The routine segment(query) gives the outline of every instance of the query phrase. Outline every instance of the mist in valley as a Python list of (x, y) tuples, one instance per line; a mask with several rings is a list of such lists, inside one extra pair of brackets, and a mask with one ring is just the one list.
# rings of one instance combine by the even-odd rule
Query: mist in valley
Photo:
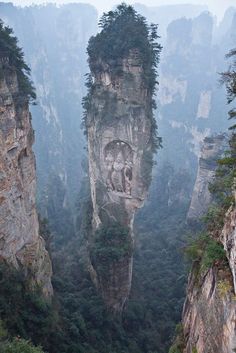
[[(133, 7), (124, 4), (116, 9), (117, 1), (91, 1), (87, 3), (60, 1), (49, 3), (16, 0), (12, 3), (0, 1), (0, 18), (3, 26), (11, 27), (31, 71), (30, 80), (37, 96), (30, 108), (31, 116), (27, 115), (27, 103), (16, 103), (16, 90), (26, 87), (14, 81), (14, 65), (19, 65), (19, 55), (2, 28), (0, 34), (0, 112), (0, 142), (3, 161), (10, 157), (11, 163), (0, 163), (0, 196), (14, 200), (10, 207), (0, 203), (0, 272), (0, 348), (3, 352), (42, 353), (231, 353), (234, 348), (234, 331), (230, 325), (234, 317), (233, 285), (234, 281), (233, 228), (220, 234), (224, 226), (224, 215), (235, 210), (232, 192), (235, 175), (234, 128), (228, 117), (229, 109), (234, 120), (235, 68), (227, 54), (236, 47), (236, 1), (189, 1), (183, 4), (173, 1), (129, 2)], [(32, 245), (23, 256), (21, 251), (30, 241), (30, 236), (21, 236), (22, 210), (25, 206), (27, 217), (31, 217), (36, 203), (39, 220), (29, 223), (29, 235), (36, 223), (37, 233), (43, 237), (43, 255), (37, 255)], [(37, 192), (35, 202), (33, 163), (14, 155), (22, 140), (29, 142), (18, 156), (30, 156), (34, 138), (33, 150), (35, 155)], [(208, 324), (204, 312), (209, 304), (203, 295), (212, 284), (212, 311)], [(24, 171), (11, 180), (8, 189), (1, 181), (8, 166), (10, 175), (18, 173), (17, 168)], [(208, 342), (207, 326), (212, 326), (218, 334), (217, 343)], [(37, 267), (36, 290), (31, 291), (32, 283), (24, 282)], [(47, 287), (51, 299), (45, 301), (40, 294), (48, 275)], [(14, 138), (8, 132), (15, 111), (16, 123)], [(19, 239), (15, 240), (14, 219), (20, 219)], [(221, 163), (225, 170), (218, 171), (217, 159), (228, 158)], [(50, 256), (52, 266), (43, 260), (32, 259)], [(221, 76), (232, 64), (232, 75)], [(221, 326), (220, 318), (222, 311), (232, 313), (226, 315)], [(20, 124), (20, 116), (27, 116), (27, 123)], [(26, 72), (24, 66), (16, 69), (16, 78), (21, 71)], [(34, 133), (19, 133), (30, 129), (31, 119)], [(21, 196), (21, 188), (28, 188), (25, 196)], [(187, 279), (193, 263), (193, 268), (189, 284)], [(226, 181), (218, 180), (222, 175), (227, 177)], [(19, 250), (13, 249), (19, 240)], [(210, 233), (208, 240), (201, 236)], [(103, 11), (111, 11), (101, 18)], [(230, 327), (226, 334), (222, 327)], [(4, 145), (12, 142), (11, 148)]]

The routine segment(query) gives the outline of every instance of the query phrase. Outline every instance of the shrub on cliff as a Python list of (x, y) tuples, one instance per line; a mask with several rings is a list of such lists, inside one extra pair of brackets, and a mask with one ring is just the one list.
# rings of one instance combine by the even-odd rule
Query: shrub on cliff
[[(0, 316), (3, 323), (11, 337), (19, 336), (27, 340), (31, 338), (34, 343), (39, 343), (47, 347), (48, 335), (56, 323), (56, 315), (51, 305), (43, 299), (40, 287), (34, 291), (29, 291), (28, 284), (26, 280), (25, 275), (22, 271), (17, 270), (1, 261), (0, 263)], [(9, 343), (6, 347), (22, 347), (27, 344), (23, 341), (19, 342), (15, 342), (13, 346)], [(2, 332), (1, 324), (0, 326), (0, 341)], [(12, 351), (12, 353), (18, 352), (17, 349), (16, 351)]]
[(223, 263), (227, 261), (225, 251), (222, 244), (209, 236), (207, 233), (201, 233), (196, 239), (192, 240), (189, 244), (185, 249), (185, 254), (188, 259), (195, 262), (199, 263), (200, 269), (203, 271), (207, 270), (215, 264), (219, 262)]
[(30, 341), (27, 341), (23, 339), (18, 338), (14, 338), (12, 341), (4, 343), (1, 348), (1, 353), (43, 353), (42, 349), (40, 347), (36, 347), (32, 345)]
[(117, 223), (115, 223), (109, 226), (101, 226), (96, 232), (94, 241), (91, 250), (91, 254), (92, 262), (103, 272), (108, 270), (109, 266), (116, 262), (121, 260), (131, 252), (132, 248), (132, 241), (129, 233), (129, 229)]
[[(229, 206), (235, 202), (234, 197), (232, 191), (235, 190), (236, 170), (236, 123), (234, 122), (229, 129), (231, 133), (229, 141), (229, 148), (226, 152), (223, 158), (218, 161), (219, 166), (216, 172), (216, 178), (214, 182), (210, 186), (210, 190), (215, 196), (220, 206), (226, 210), (230, 207)], [(222, 83), (224, 83), (226, 87), (228, 104), (232, 104), (236, 98), (236, 49), (232, 49), (226, 57), (233, 59), (230, 68), (225, 72), (221, 74)], [(232, 108), (229, 112), (229, 120), (236, 120), (236, 109)]]
[[(158, 74), (157, 69), (160, 57), (162, 47), (157, 41), (159, 37), (157, 33), (158, 26), (155, 24), (148, 25), (146, 19), (135, 11), (134, 8), (123, 3), (114, 10), (104, 14), (99, 23), (101, 30), (97, 35), (90, 38), (87, 50), (88, 52), (90, 69), (92, 73), (99, 72), (103, 70), (102, 64), (108, 65), (110, 74), (115, 76), (124, 75), (121, 65), (121, 61), (129, 56), (132, 50), (143, 70), (143, 77), (144, 87), (143, 88), (147, 90), (150, 101), (150, 109), (148, 113), (150, 118), (151, 126), (151, 133), (150, 144), (151, 150), (148, 159), (152, 159), (151, 154), (157, 150), (161, 145), (161, 139), (157, 133), (157, 126), (156, 121), (153, 115), (153, 111), (156, 107), (156, 103), (154, 97), (156, 86), (158, 83)], [(88, 93), (83, 99), (84, 115), (82, 125), (86, 135), (87, 123), (87, 113), (93, 109), (92, 98), (95, 87), (91, 74), (87, 74), (86, 85), (88, 89)], [(112, 100), (110, 96), (106, 101), (112, 104)], [(103, 119), (106, 117), (103, 113)]]
[(3, 22), (0, 19), (0, 59), (4, 63), (0, 65), (1, 76), (3, 77), (3, 68), (5, 64), (6, 66), (5, 58), (10, 61), (7, 64), (15, 70), (17, 75), (19, 88), (19, 94), (26, 97), (33, 102), (34, 102), (36, 98), (36, 94), (32, 82), (30, 78), (30, 69), (27, 65), (24, 60), (24, 55), (22, 49), (18, 46), (18, 42), (17, 38), (13, 34), (13, 30), (7, 26), (4, 26)]
[(109, 64), (113, 69), (117, 69), (117, 60), (127, 57), (131, 49), (138, 49), (142, 63), (148, 88), (154, 93), (157, 80), (157, 66), (159, 62), (161, 47), (156, 41), (159, 37), (157, 33), (157, 25), (154, 24), (148, 25), (146, 19), (135, 11), (133, 7), (123, 3), (117, 7), (117, 9), (104, 14), (99, 23), (101, 30), (95, 37), (91, 37), (88, 47), (89, 61), (92, 70), (98, 58)]

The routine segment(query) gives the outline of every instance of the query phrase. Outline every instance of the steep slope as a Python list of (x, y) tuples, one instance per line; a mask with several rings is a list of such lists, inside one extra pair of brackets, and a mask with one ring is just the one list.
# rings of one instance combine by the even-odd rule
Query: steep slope
[(221, 157), (223, 152), (226, 148), (226, 137), (223, 135), (217, 135), (219, 136), (205, 138), (202, 146), (201, 151), (199, 162), (197, 175), (193, 191), (189, 210), (187, 216), (187, 221), (199, 221), (200, 217), (204, 215), (207, 211), (212, 199), (209, 189), (209, 183), (213, 182), (217, 165), (217, 160)]
[[(216, 26), (214, 19), (209, 12), (203, 12), (195, 17), (188, 12), (170, 23), (166, 29), (160, 19), (160, 30), (166, 33), (163, 42), (163, 50), (160, 67), (160, 90), (158, 94), (159, 131), (163, 139), (163, 148), (158, 156), (158, 162), (156, 174), (158, 179), (159, 174), (165, 175), (165, 167), (168, 163), (173, 170), (172, 174), (176, 176), (183, 174), (188, 175), (188, 182), (177, 186), (169, 198), (190, 202), (196, 178), (201, 146), (205, 137), (221, 133), (227, 129), (229, 123), (223, 118), (227, 113), (227, 109), (224, 89), (220, 86), (218, 72), (225, 71), (225, 54), (233, 45), (235, 22), (232, 13), (228, 20), (227, 27)], [(156, 12), (144, 12), (149, 20), (159, 23), (158, 9)]]
[[(92, 237), (90, 241), (91, 274), (96, 285), (100, 290), (107, 305), (114, 311), (121, 311), (128, 296), (131, 287), (133, 242), (134, 242), (133, 225), (135, 211), (143, 205), (151, 179), (152, 163), (152, 156), (156, 142), (156, 124), (152, 114), (152, 99), (155, 83), (155, 68), (159, 55), (160, 47), (155, 44), (156, 35), (155, 28), (149, 29), (141, 16), (138, 16), (132, 8), (121, 5), (117, 11), (102, 18), (103, 24), (103, 31), (90, 41), (88, 48), (91, 76), (89, 83), (90, 90), (85, 102), (87, 113), (85, 121), (88, 139), (90, 184), (93, 210), (92, 225)], [(125, 29), (135, 31), (135, 36), (125, 40)], [(108, 48), (109, 42), (113, 42), (113, 47), (109, 53)], [(125, 44), (120, 47), (122, 40)]]
[(71, 4), (60, 6), (49, 4), (44, 6), (16, 7), (9, 3), (0, 3), (0, 17), (13, 28), (25, 53), (27, 61), (31, 67), (32, 77), (37, 91), (37, 106), (32, 107), (33, 125), (36, 132), (36, 142), (34, 148), (37, 162), (38, 196), (38, 202), (42, 216), (47, 217), (52, 230), (56, 235), (55, 240), (65, 240), (72, 236), (74, 232), (73, 225), (74, 203), (78, 194), (83, 173), (81, 166), (85, 153), (84, 151), (85, 141), (81, 127), (82, 110), (81, 101), (85, 93), (84, 76), (88, 70), (86, 51), (87, 42), (90, 36), (97, 30), (97, 12), (92, 6), (84, 4)]
[[(236, 348), (235, 320), (236, 306), (235, 300), (236, 286), (235, 250), (236, 230), (235, 184), (236, 172), (236, 126), (234, 122), (229, 128), (230, 132), (228, 147), (224, 154), (219, 160), (213, 183), (211, 185), (211, 191), (214, 198), (205, 218), (205, 229), (186, 249), (186, 253), (192, 258), (193, 263), (187, 288), (187, 296), (184, 307), (182, 322), (182, 332), (180, 331), (175, 343), (170, 350), (171, 352), (225, 353), (235, 352)], [(221, 77), (226, 86), (227, 100), (231, 108), (229, 112), (229, 120), (236, 119), (236, 110), (234, 104), (236, 97), (236, 49), (229, 51), (228, 57), (231, 61), (229, 69), (223, 73)], [(209, 178), (209, 172), (205, 175)]]
[(36, 183), (35, 166), (35, 159), (32, 150), (32, 146), (34, 139), (34, 135), (31, 123), (31, 116), (29, 112), (29, 99), (33, 94), (29, 80), (24, 72), (27, 68), (23, 62), (22, 55), (19, 49), (17, 48), (15, 39), (10, 36), (9, 31), (0, 24), (0, 125), (0, 245), (0, 258), (13, 265), (17, 268), (23, 268), (27, 276), (31, 286), (37, 284), (42, 287), (44, 294), (49, 297), (52, 293), (51, 278), (52, 273), (51, 264), (48, 253), (45, 248), (44, 240), (39, 236), (39, 225), (35, 202)]
[(236, 345), (235, 323), (236, 319), (235, 284), (235, 271), (236, 227), (236, 211), (233, 206), (228, 212), (225, 218), (224, 227), (220, 236), (221, 241), (224, 245), (229, 265), (216, 265), (206, 272), (198, 277), (194, 268), (191, 274), (189, 280), (186, 300), (183, 313), (183, 333), (186, 347), (184, 352), (188, 353), (192, 353), (194, 350), (199, 353), (231, 353), (235, 351)]
[(167, 32), (167, 39), (163, 53), (163, 58), (161, 67), (160, 86), (160, 113), (162, 118), (160, 122), (160, 129), (166, 142), (166, 151), (169, 161), (177, 168), (186, 168), (192, 171), (193, 180), (195, 178), (197, 166), (197, 161), (200, 151), (200, 145), (205, 137), (217, 133), (224, 131), (227, 127), (227, 123), (221, 118), (227, 114), (226, 101), (223, 89), (220, 89), (218, 82), (219, 78), (217, 72), (224, 70), (224, 51), (217, 50), (217, 53), (212, 41), (213, 29), (213, 19), (209, 13), (204, 13), (193, 19), (182, 18), (172, 22), (168, 27)]

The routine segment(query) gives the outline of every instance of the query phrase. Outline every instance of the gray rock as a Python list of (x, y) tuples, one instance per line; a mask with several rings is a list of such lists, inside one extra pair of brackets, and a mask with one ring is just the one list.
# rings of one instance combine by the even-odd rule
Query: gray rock
[(0, 81), (0, 193), (0, 258), (11, 264), (17, 268), (23, 269), (26, 274), (29, 283), (32, 288), (37, 284), (41, 287), (45, 296), (49, 298), (52, 294), (51, 278), (52, 272), (51, 262), (43, 239), (39, 234), (39, 225), (35, 202), (36, 183), (35, 166), (35, 159), (32, 149), (32, 145), (34, 138), (31, 122), (31, 118), (27, 99), (21, 96), (18, 87), (17, 76), (15, 71), (12, 67), (11, 71), (3, 71), (3, 76)]
[[(134, 240), (133, 229), (133, 223), (136, 210), (142, 206), (146, 197), (150, 179), (152, 164), (148, 162), (148, 156), (152, 158), (151, 145), (151, 119), (150, 115), (151, 107), (151, 95), (145, 87), (143, 79), (143, 71), (138, 52), (133, 50), (128, 57), (118, 64), (123, 74), (112, 75), (109, 65), (99, 61), (100, 70), (92, 73), (94, 79), (91, 106), (87, 118), (88, 145), (89, 157), (89, 171), (93, 212), (92, 218), (93, 224), (93, 235), (100, 226), (106, 226), (110, 222), (117, 223), (129, 229), (129, 241), (133, 244)], [(133, 256), (131, 252), (118, 261), (111, 264), (105, 276), (101, 274), (93, 263), (90, 264), (90, 271), (93, 280), (103, 297), (108, 307), (116, 312), (121, 311), (129, 294), (131, 285)]]

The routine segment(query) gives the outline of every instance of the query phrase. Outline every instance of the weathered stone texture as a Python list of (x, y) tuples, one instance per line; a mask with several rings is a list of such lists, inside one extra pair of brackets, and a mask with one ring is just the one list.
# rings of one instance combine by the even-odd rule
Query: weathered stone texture
[[(117, 222), (129, 228), (131, 240), (133, 243), (133, 222), (135, 211), (142, 206), (147, 194), (151, 167), (147, 162), (147, 154), (151, 157), (151, 97), (144, 83), (142, 66), (138, 52), (133, 50), (128, 57), (117, 63), (116, 69), (119, 74), (114, 74), (109, 65), (99, 61), (94, 65), (93, 76), (93, 92), (90, 107), (87, 118), (89, 165), (91, 192), (93, 208), (93, 228), (94, 232), (102, 224), (106, 224), (110, 221)], [(98, 285), (107, 305), (117, 311), (121, 310), (129, 294), (131, 284), (132, 268), (132, 254), (109, 269), (109, 280), (104, 285), (101, 278), (94, 279), (97, 275), (96, 270), (92, 270), (94, 282)]]
[(188, 221), (196, 221), (205, 214), (209, 206), (212, 199), (209, 189), (209, 185), (214, 179), (215, 173), (217, 166), (217, 161), (222, 154), (225, 148), (226, 143), (224, 135), (219, 135), (215, 137), (205, 137), (202, 147), (199, 161), (198, 170), (193, 192), (190, 206), (187, 217)]
[(192, 353), (194, 348), (199, 353), (231, 353), (235, 352), (236, 346), (236, 308), (235, 285), (235, 269), (236, 247), (236, 212), (235, 207), (232, 206), (227, 213), (225, 219), (223, 229), (220, 236), (220, 240), (224, 246), (229, 265), (222, 268), (217, 264), (204, 274), (197, 274), (194, 267), (191, 273), (187, 289), (187, 300), (186, 298), (183, 314), (183, 326), (184, 336), (186, 343), (186, 348), (183, 353)]
[[(199, 353), (233, 353), (236, 346), (235, 324), (236, 318), (236, 303), (234, 294), (230, 286), (232, 279), (230, 272), (224, 270), (210, 269), (205, 275), (201, 283), (196, 283), (196, 278), (194, 273), (191, 274), (188, 287), (187, 297), (184, 308), (183, 317), (183, 323), (184, 335), (186, 342), (186, 348), (183, 353), (191, 353), (195, 350)], [(222, 286), (229, 290), (225, 293), (220, 290)]]
[(35, 202), (36, 177), (35, 174), (35, 158), (32, 150), (32, 146), (34, 139), (34, 135), (31, 124), (31, 118), (27, 99), (20, 94), (18, 86), (17, 76), (14, 68), (7, 67), (2, 71), (2, 76), (0, 80), (0, 257), (17, 268), (24, 268), (32, 286), (36, 283), (41, 286), (45, 295), (49, 297), (52, 293), (51, 278), (52, 271), (50, 259), (48, 253), (45, 248), (44, 240), (39, 236), (39, 225)]

